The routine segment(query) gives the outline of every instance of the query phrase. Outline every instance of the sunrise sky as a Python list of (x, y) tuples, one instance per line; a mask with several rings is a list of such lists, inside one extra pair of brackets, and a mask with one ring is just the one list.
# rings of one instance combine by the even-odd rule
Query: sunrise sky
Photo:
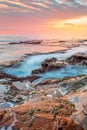
[(87, 0), (0, 0), (0, 35), (5, 34), (14, 34), (18, 35), (20, 34), (39, 35), (47, 35), (50, 37), (54, 38), (58, 37), (73, 38), (86, 38), (87, 36)]

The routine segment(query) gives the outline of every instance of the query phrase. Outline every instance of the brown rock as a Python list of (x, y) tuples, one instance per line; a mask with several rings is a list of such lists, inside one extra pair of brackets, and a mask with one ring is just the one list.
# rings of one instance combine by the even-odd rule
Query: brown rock
[(11, 42), (8, 44), (41, 44), (42, 41), (40, 40), (34, 40), (30, 41), (25, 41), (15, 42)]
[(79, 53), (75, 54), (66, 60), (68, 61), (68, 62), (72, 64), (76, 64), (87, 65), (87, 54), (83, 53)]
[(43, 130), (46, 130), (44, 129), (49, 130), (85, 130), (83, 128), (74, 122), (72, 121), (74, 120), (63, 118), (65, 117), (61, 117), (57, 119), (58, 120), (54, 122), (47, 125)]
[(32, 71), (32, 74), (45, 73), (43, 72), (50, 71), (56, 69), (62, 68), (63, 67), (67, 65), (67, 63), (63, 61), (60, 61), (56, 58), (50, 58), (52, 59), (47, 59), (42, 62), (41, 64), (41, 68), (37, 69)]

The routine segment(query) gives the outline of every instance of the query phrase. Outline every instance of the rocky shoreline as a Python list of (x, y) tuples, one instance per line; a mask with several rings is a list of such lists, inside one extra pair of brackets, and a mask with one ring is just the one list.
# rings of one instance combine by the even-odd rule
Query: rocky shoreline
[(34, 44), (32, 45), (37, 44), (41, 44), (42, 40), (34, 40), (30, 41), (25, 41), (15, 42), (11, 42), (8, 44)]
[[(9, 130), (19, 130), (70, 130), (87, 130), (87, 121), (86, 123), (87, 117), (87, 110), (86, 112), (87, 104), (87, 75), (81, 75), (56, 79), (47, 79), (36, 84), (33, 83), (33, 81), (37, 80), (41, 77), (36, 74), (47, 72), (58, 69), (63, 68), (68, 65), (72, 65), (87, 66), (87, 53), (76, 53), (70, 57), (65, 60), (61, 60), (61, 61), (54, 57), (47, 59), (44, 60), (41, 64), (40, 68), (37, 69), (32, 71), (32, 75), (31, 76), (23, 77), (19, 77), (4, 73), (0, 72), (0, 86), (2, 87), (0, 95), (0, 106), (3, 108), (0, 108), (0, 129), (2, 130), (7, 128)], [(9, 105), (7, 109), (5, 103), (14, 103), (14, 106), (12, 107)], [(14, 64), (13, 62), (10, 66), (11, 66), (15, 65)]]
[[(46, 129), (50, 130), (54, 128), (55, 126), (55, 130), (56, 130), (56, 127), (60, 128), (60, 124), (55, 125), (61, 118), (61, 128), (67, 130), (71, 128), (71, 130), (73, 130), (73, 125), (75, 125), (74, 129), (77, 130), (83, 130), (82, 128), (73, 122), (71, 116), (72, 114), (72, 117), (75, 117), (75, 113), (79, 111), (75, 109), (75, 104), (68, 98), (71, 98), (71, 94), (74, 98), (77, 94), (77, 93), (81, 93), (84, 94), (83, 97), (83, 102), (80, 101), (80, 105), (84, 103), (84, 97), (86, 93), (86, 89), (84, 89), (84, 86), (86, 86), (87, 78), (87, 76), (77, 76), (79, 77), (75, 77), (64, 79), (60, 80), (62, 81), (54, 80), (50, 80), (48, 83), (40, 84), (32, 87), (35, 89), (29, 90), (24, 90), (22, 91), (14, 87), (6, 94), (9, 98), (8, 100), (11, 101), (9, 100), (13, 101), (11, 96), (10, 98), (8, 95), (15, 97), (14, 102), (18, 103), (16, 104), (21, 104), (22, 102), (22, 105), (18, 105), (12, 108), (10, 108), (12, 112), (14, 112), (16, 115), (17, 121), (14, 127), (14, 129), (26, 129), (26, 128), (30, 130), (35, 129), (43, 129), (44, 127), (44, 130)], [(3, 126), (10, 126), (12, 121), (13, 121), (13, 115), (8, 115), (10, 114), (9, 109), (1, 109), (0, 112), (1, 113), (0, 118), (1, 119), (0, 124), (1, 128)], [(63, 96), (62, 94), (59, 90), (62, 88), (63, 93), (64, 92), (63, 88), (65, 89), (64, 85), (65, 85), (66, 82), (66, 90), (69, 94), (67, 98), (67, 94), (66, 92)], [(68, 123), (68, 121), (70, 122), (70, 126), (68, 125), (63, 125), (65, 121), (66, 122)], [(70, 87), (70, 90), (68, 90), (67, 85), (71, 84), (73, 85)], [(27, 96), (27, 100), (24, 101), (24, 103), (23, 103), (23, 99), (26, 95)], [(82, 126), (86, 125), (84, 121)], [(80, 92), (80, 88), (81, 89), (83, 88), (82, 92)], [(49, 124), (55, 124), (54, 127), (51, 125)], [(42, 122), (39, 126), (39, 122), (42, 121)], [(80, 95), (78, 95), (78, 100), (80, 97)], [(78, 105), (79, 101), (79, 99), (77, 103)], [(82, 86), (80, 86), (81, 84), (82, 81)], [(70, 101), (66, 100), (69, 99)], [(24, 120), (24, 125), (23, 123)], [(11, 86), (12, 88), (12, 85)], [(51, 107), (48, 107), (49, 106)], [(28, 116), (30, 117), (27, 117)]]
[(53, 57), (49, 59), (45, 59), (41, 64), (41, 68), (37, 69), (32, 71), (32, 75), (35, 74), (42, 73), (53, 70), (59, 69), (64, 67), (68, 65), (82, 65), (87, 66), (87, 53), (79, 53), (75, 54), (70, 57), (64, 61), (63, 60), (61, 61), (54, 57)]
[[(8, 66), (12, 65), (16, 63), (18, 63), (22, 61), (24, 61), (22, 60), (28, 56), (40, 55), (47, 54), (53, 54), (58, 52), (59, 54), (59, 52), (64, 53), (66, 53), (64, 52), (74, 47), (77, 47), (81, 45), (86, 45), (87, 47), (87, 44), (84, 42), (87, 40), (79, 40), (81, 41), (77, 40), (76, 41), (64, 41), (62, 45), (61, 42), (62, 41), (57, 41), (57, 46), (62, 48), (59, 49), (54, 51), (55, 50), (49, 51), (49, 50), (46, 52), (39, 52), (27, 53), (29, 54), (25, 53), (24, 55), (21, 55), (21, 57), (15, 58), (12, 59), (14, 60), (10, 60), (8, 59), (2, 62), (1, 60), (0, 67), (4, 66)], [(10, 43), (9, 41), (8, 45), (13, 45), (17, 44), (15, 45), (20, 44), (18, 45), (23, 44), (24, 44), (28, 45), (29, 43), (27, 42), (30, 42), (30, 45), (34, 45), (35, 43), (33, 42), (38, 42), (36, 44), (36, 46), (39, 41), (40, 43), (40, 44), (44, 45), (44, 42), (46, 45), (47, 41), (46, 40), (46, 44), (45, 41), (39, 40), (33, 40), (31, 41), (26, 41), (14, 42)], [(48, 42), (50, 42), (49, 40)], [(68, 42), (68, 44), (66, 43)]]

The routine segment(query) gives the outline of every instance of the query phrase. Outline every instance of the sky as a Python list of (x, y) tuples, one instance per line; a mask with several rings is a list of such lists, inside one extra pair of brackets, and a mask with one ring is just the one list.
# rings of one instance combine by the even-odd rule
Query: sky
[(0, 0), (0, 35), (11, 35), (9, 34), (18, 35), (41, 35), (45, 35), (52, 38), (86, 38), (87, 36), (87, 0)]

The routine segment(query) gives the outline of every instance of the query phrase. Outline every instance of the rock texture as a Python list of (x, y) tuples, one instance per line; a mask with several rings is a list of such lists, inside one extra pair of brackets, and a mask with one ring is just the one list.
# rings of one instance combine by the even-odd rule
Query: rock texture
[(25, 41), (15, 42), (11, 42), (8, 44), (41, 44), (42, 41), (40, 40), (34, 40), (30, 41)]
[[(73, 128), (73, 124), (75, 126), (76, 130), (78, 130), (77, 127), (80, 130), (83, 130), (80, 126), (76, 124), (70, 119), (70, 115), (74, 112), (74, 106), (69, 102), (67, 100), (61, 99), (57, 101), (53, 99), (43, 97), (43, 96), (40, 97), (29, 101), (26, 103), (22, 105), (17, 106), (11, 109), (12, 108), (8, 109), (4, 110), (5, 111), (0, 110), (0, 127), (2, 128), (3, 126), (8, 127), (12, 126), (13, 122), (15, 122), (15, 124), (13, 126), (14, 129), (23, 129), (27, 128), (29, 130), (36, 129), (47, 130), (55, 130), (61, 128), (65, 130), (68, 130), (64, 128), (72, 128)], [(47, 107), (50, 106), (49, 108)], [(70, 129), (72, 130), (74, 129)], [(39, 99), (40, 98), (42, 99)]]
[(78, 64), (83, 65), (87, 65), (87, 54), (85, 53), (78, 53), (76, 54), (75, 54), (67, 59), (67, 63), (68, 62), (72, 64)]
[[(87, 130), (87, 76), (83, 75), (74, 77), (69, 77), (61, 79), (50, 79), (42, 82), (38, 84), (31, 84), (34, 80), (39, 78), (38, 76), (34, 76), (21, 78), (14, 76), (2, 73), (0, 73), (0, 86), (1, 84), (3, 91), (1, 92), (0, 90), (0, 103), (10, 102), (14, 102), (15, 106), (11, 108), (12, 107), (2, 109), (1, 107), (0, 112), (0, 129), (21, 130)], [(32, 74), (45, 73), (43, 72), (50, 71), (56, 69), (58, 69), (64, 67), (68, 64), (81, 65), (87, 65), (87, 57), (86, 53), (78, 53), (80, 54), (76, 54), (69, 58), (64, 62), (65, 61), (59, 61), (58, 59), (54, 58), (44, 60), (41, 64), (41, 68), (40, 68), (36, 70), (32, 71)], [(8, 90), (4, 92), (4, 88)], [(59, 41), (62, 42), (64, 41)]]
[[(54, 79), (52, 80), (48, 80), (51, 82), (48, 82), (40, 84), (34, 86), (35, 89), (34, 90), (26, 91), (22, 91), (12, 88), (13, 92), (11, 90), (9, 94), (13, 96), (14, 102), (15, 100), (17, 104), (23, 103), (20, 105), (18, 105), (12, 108), (8, 108), (4, 109), (5, 110), (0, 109), (0, 127), (1, 129), (4, 125), (5, 128), (8, 128), (14, 124), (13, 127), (14, 130), (20, 129), (21, 130), (34, 130), (38, 129), (43, 130), (87, 130), (86, 127), (87, 126), (86, 119), (87, 117), (86, 112), (86, 108), (87, 90), (85, 86), (86, 84), (83, 84), (83, 87), (78, 87), (80, 83), (84, 81), (86, 83), (86, 76), (80, 76), (82, 77), (77, 76), (79, 77), (65, 78), (61, 80)], [(72, 83), (71, 88), (73, 88), (75, 84), (75, 86), (76, 90), (70, 89), (68, 96), (67, 94), (63, 96), (59, 90), (60, 87), (61, 89), (60, 82), (62, 86), (62, 87), (66, 86)], [(24, 104), (23, 99), (26, 94), (27, 98), (27, 100)], [(83, 91), (81, 94), (80, 91)], [(67, 88), (66, 91), (68, 91)], [(14, 123), (15, 121), (15, 125)]]
[(75, 104), (75, 108), (77, 111), (76, 112), (72, 114), (72, 119), (79, 124), (81, 124), (81, 126), (85, 129), (83, 130), (87, 130), (87, 85), (84, 90), (84, 88), (75, 93), (71, 94), (73, 95), (70, 94), (67, 96), (70, 101), (73, 101), (71, 102)]
[(63, 118), (58, 118), (57, 121), (56, 121), (52, 123), (48, 124), (48, 126), (46, 126), (44, 130), (84, 130), (82, 127), (77, 124), (72, 121), (74, 120)]
[(29, 97), (29, 92), (35, 89), (32, 83), (32, 81), (35, 81), (33, 80), (40, 78), (37, 76), (26, 77), (22, 78), (18, 77), (10, 75), (11, 74), (0, 73), (0, 90), (1, 88), (0, 93), (0, 103), (3, 103), (4, 101), (5, 105), (4, 104), (0, 105), (0, 109), (2, 105), (3, 106), (7, 106), (5, 102), (14, 102), (15, 104), (19, 104), (24, 102), (25, 101), (29, 98), (28, 95)]
[(64, 67), (68, 64), (67, 63), (63, 61), (59, 61), (59, 60), (55, 58), (50, 58), (52, 59), (47, 59), (42, 62), (41, 64), (41, 68), (37, 69), (32, 71), (32, 74), (35, 74), (42, 73), (56, 69), (59, 69)]
[(0, 79), (6, 79), (8, 81), (9, 80), (13, 82), (14, 81), (19, 81), (30, 80), (28, 81), (32, 82), (37, 79), (41, 77), (37, 76), (33, 76), (21, 77), (14, 76), (10, 74), (2, 73), (1, 71), (0, 75)]

